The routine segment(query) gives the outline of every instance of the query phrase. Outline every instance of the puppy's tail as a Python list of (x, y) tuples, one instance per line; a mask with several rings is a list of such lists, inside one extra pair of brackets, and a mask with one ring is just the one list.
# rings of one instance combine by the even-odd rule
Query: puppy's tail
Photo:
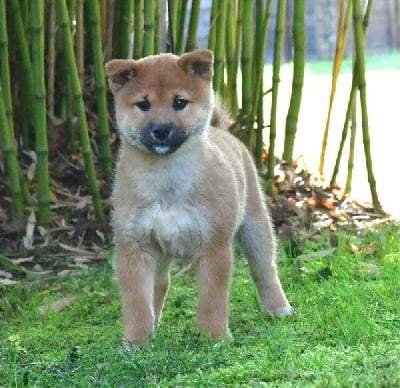
[(230, 118), (231, 120), (230, 114), (228, 110), (224, 105), (219, 97), (216, 94), (214, 102), (214, 105), (211, 117), (211, 126), (221, 129), (228, 130), (229, 127), (231, 123), (230, 122)]

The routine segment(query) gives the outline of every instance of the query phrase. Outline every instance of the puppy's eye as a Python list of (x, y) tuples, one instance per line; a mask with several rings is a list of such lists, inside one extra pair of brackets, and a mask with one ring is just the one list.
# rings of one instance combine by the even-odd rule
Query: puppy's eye
[(135, 106), (139, 109), (144, 112), (149, 111), (151, 106), (148, 100), (146, 98), (142, 100), (136, 103), (135, 102)]
[(173, 104), (173, 108), (178, 111), (181, 110), (182, 110), (186, 107), (189, 102), (186, 99), (178, 97), (175, 97), (174, 100)]

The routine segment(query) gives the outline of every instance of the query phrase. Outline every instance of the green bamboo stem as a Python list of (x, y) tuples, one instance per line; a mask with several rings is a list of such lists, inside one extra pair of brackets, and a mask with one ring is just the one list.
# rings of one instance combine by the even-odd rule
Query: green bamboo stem
[[(351, 101), (349, 105), (352, 109), (351, 118), (350, 137), (349, 156), (348, 161), (347, 176), (345, 188), (345, 193), (350, 194), (352, 187), (352, 180), (354, 165), (355, 144), (356, 140), (357, 119), (356, 98), (356, 93), (354, 92), (351, 96)], [(363, 20), (363, 24), (364, 36), (369, 23), (372, 8), (373, 0), (368, 1), (365, 11)], [(356, 75), (354, 70), (356, 66), (353, 66), (353, 80), (356, 80)], [(354, 49), (353, 51), (353, 59), (354, 57)], [(356, 61), (354, 58), (354, 65)], [(354, 87), (354, 88), (356, 92), (356, 87)]]
[(157, 35), (160, 35), (156, 38), (159, 42), (158, 48), (160, 53), (164, 53), (167, 52), (168, 42), (168, 7), (167, 0), (161, 0), (159, 4), (158, 10), (156, 11), (158, 16), (158, 25), (159, 23)]
[(167, 32), (168, 40), (166, 45), (166, 49), (168, 52), (175, 53), (176, 45), (175, 43), (177, 31), (178, 8), (178, 2), (174, 0), (167, 0), (167, 5), (168, 23)]
[(226, 61), (227, 83), (227, 87), (225, 95), (225, 100), (231, 112), (237, 112), (238, 108), (237, 87), (237, 72), (238, 68), (237, 64), (238, 60), (237, 55), (238, 50), (235, 44), (235, 40), (237, 25), (234, 23), (237, 18), (236, 2), (228, 1), (227, 7), (226, 38)]
[[(346, 112), (344, 125), (342, 130), (342, 134), (332, 176), (330, 182), (330, 186), (333, 187), (336, 183), (337, 175), (339, 171), (341, 159), (345, 142), (347, 137), (350, 120), (352, 121), (351, 131), (352, 137), (355, 130), (355, 120), (351, 119), (353, 111), (355, 115), (355, 107), (356, 99), (355, 99), (357, 88), (358, 83), (357, 78), (356, 66), (357, 59), (353, 51), (353, 55), (352, 84)], [(368, 26), (372, 7), (372, 1), (368, 1), (363, 20), (363, 30), (365, 35), (366, 30)], [(350, 160), (351, 155), (354, 154), (354, 148), (355, 144), (353, 138), (351, 138), (350, 153), (349, 158)], [(349, 183), (349, 179), (351, 180), (352, 173), (348, 171), (348, 175), (347, 180), (346, 187), (351, 187), (351, 184)], [(348, 170), (352, 168), (353, 163), (349, 160), (348, 165)], [(351, 5), (351, 0), (350, 0), (349, 5)], [(349, 190), (344, 192), (349, 193)]]
[(362, 12), (361, 11), (361, 0), (353, 0), (353, 22), (354, 38), (356, 57), (356, 67), (359, 93), (360, 97), (363, 139), (365, 158), (368, 180), (370, 188), (373, 206), (376, 210), (381, 211), (382, 209), (379, 200), (376, 188), (376, 183), (373, 170), (370, 146), (369, 126), (368, 117), (366, 91), (365, 68), (364, 37)]
[(43, 0), (31, 0), (31, 21), (32, 51), (32, 69), (34, 80), (34, 102), (33, 100), (36, 144), (36, 150), (38, 162), (37, 174), (38, 184), (38, 194), (39, 222), (44, 223), (48, 222), (50, 218), (50, 187), (47, 138), (46, 94), (45, 85), (45, 73), (44, 69), (45, 65), (44, 50), (44, 30), (43, 21), (44, 7)]
[(154, 50), (154, 15), (155, 5), (154, 0), (146, 0), (144, 3), (144, 28), (143, 51), (143, 56), (153, 55), (155, 53)]
[(96, 216), (100, 219), (104, 219), (104, 215), (98, 183), (96, 177), (95, 169), (93, 161), (86, 119), (84, 102), (83, 102), (81, 86), (79, 80), (74, 54), (71, 33), (69, 27), (70, 22), (66, 5), (65, 0), (57, 0), (57, 10), (60, 20), (61, 31), (63, 39), (63, 46), (65, 53), (66, 64), (69, 72), (73, 96), (75, 102), (78, 122), (80, 130), (80, 136), (83, 156), (88, 176), (89, 186), (92, 197), (93, 204)]
[(13, 215), (16, 217), (22, 216), (24, 211), (24, 204), (20, 180), (22, 176), (17, 159), (14, 138), (13, 112), (12, 109), (9, 69), (8, 48), (8, 43), (5, 0), (0, 0), (0, 75), (0, 128), (2, 143), (2, 147), (5, 157), (10, 184), (13, 206)]
[[(256, 114), (257, 129), (256, 134), (255, 158), (256, 165), (258, 169), (262, 169), (264, 162), (263, 158), (264, 146), (264, 138), (263, 133), (265, 125), (264, 124), (264, 108), (263, 99), (260, 98), (258, 101), (258, 106)], [(261, 82), (264, 80), (262, 78)]]
[(188, 30), (188, 34), (186, 42), (185, 51), (188, 52), (193, 50), (198, 47), (197, 46), (197, 34), (199, 21), (200, 13), (201, 0), (192, 0), (191, 10), (190, 15)]
[(56, 23), (55, 0), (48, 0), (48, 39), (47, 70), (47, 105), (48, 113), (52, 118), (54, 115), (54, 91), (55, 69), (55, 51)]
[(85, 30), (84, 25), (84, 13), (83, 0), (76, 0), (76, 20), (75, 43), (75, 54), (78, 71), (79, 79), (82, 87), (84, 83), (85, 64), (84, 61), (85, 46), (84, 35)]
[(99, 5), (97, 0), (87, 0), (87, 14), (89, 29), (89, 33), (93, 58), (94, 73), (96, 88), (96, 98), (98, 121), (98, 134), (100, 146), (100, 151), (103, 168), (106, 180), (111, 180), (113, 168), (112, 161), (112, 154), (110, 144), (110, 134), (107, 105), (107, 91), (104, 72), (104, 64), (101, 41), (100, 18), (100, 12)]
[(260, 113), (263, 118), (263, 113), (259, 106), (263, 104), (263, 91), (264, 69), (264, 63), (265, 49), (267, 40), (269, 23), (272, 5), (272, 1), (268, 0), (264, 8), (264, 4), (263, 0), (257, 0), (256, 7), (257, 7), (256, 16), (256, 30), (255, 32), (257, 39), (255, 39), (254, 53), (253, 72), (255, 75), (253, 78), (253, 84), (254, 96), (253, 107), (250, 119), (251, 124), (257, 116), (256, 146), (255, 147), (255, 159), (257, 167), (261, 168), (263, 162), (262, 157), (264, 145), (263, 134), (264, 126), (261, 117), (257, 117)]
[(142, 56), (143, 52), (143, 0), (134, 0), (134, 41), (133, 58), (138, 59)]
[(243, 124), (247, 130), (245, 141), (246, 145), (250, 148), (252, 144), (253, 132), (252, 124), (249, 120), (252, 111), (253, 83), (252, 85), (253, 76), (252, 72), (253, 28), (253, 0), (240, 0), (242, 3), (242, 41), (241, 48), (242, 46), (241, 57), (242, 89), (242, 110)]
[(275, 145), (277, 122), (277, 110), (278, 94), (280, 78), (281, 55), (284, 38), (284, 29), (286, 9), (286, 0), (280, 0), (277, 6), (277, 10), (275, 32), (274, 52), (273, 59), (272, 90), (271, 112), (268, 159), (267, 167), (268, 165), (267, 176), (267, 193), (272, 195), (273, 185), (275, 162)]
[(323, 175), (324, 171), (325, 157), (328, 140), (330, 120), (334, 97), (335, 96), (337, 79), (339, 74), (343, 57), (346, 41), (350, 18), (351, 12), (351, 6), (352, 0), (349, 0), (347, 6), (346, 13), (343, 20), (344, 0), (341, 0), (340, 6), (340, 10), (338, 19), (337, 36), (334, 61), (333, 64), (331, 89), (329, 101), (328, 112), (323, 137), (318, 170), (319, 174)]
[(11, 95), (9, 66), (8, 45), (7, 27), (6, 20), (6, 11), (5, 0), (0, 0), (0, 71), (0, 83), (4, 90), (3, 94), (5, 111), (8, 123), (8, 126), (11, 136), (14, 137), (13, 114)]
[(351, 117), (350, 138), (349, 156), (348, 161), (347, 180), (346, 178), (345, 193), (350, 194), (352, 187), (352, 180), (354, 165), (355, 146), (356, 136), (357, 121), (356, 106), (355, 98), (357, 93), (354, 93), (352, 99), (353, 97), (353, 102), (351, 103), (352, 109)]
[[(7, 166), (8, 175), (10, 182), (10, 189), (12, 198), (13, 212), (14, 217), (21, 217), (24, 213), (24, 208), (23, 197), (20, 182), (20, 174), (14, 140), (9, 127), (9, 123), (4, 102), (5, 102), (6, 98), (0, 83), (0, 131), (2, 148)], [(0, 0), (0, 12), (1, 14), (3, 4), (4, 0)]]
[(179, 55), (182, 54), (184, 45), (184, 40), (185, 24), (186, 18), (187, 0), (180, 0), (179, 2), (178, 9), (178, 13), (176, 30), (175, 47), (175, 53)]
[(30, 125), (32, 114), (32, 108), (31, 104), (33, 100), (33, 84), (32, 67), (23, 19), (22, 17), (20, 4), (18, 0), (13, 0), (8, 3), (10, 9), (13, 22), (17, 45), (17, 53), (19, 61), (19, 72), (24, 86), (20, 91), (21, 99), (25, 109), (21, 111), (23, 149), (29, 149), (32, 142), (32, 135)]
[(155, 5), (154, 14), (154, 27), (155, 25), (154, 32), (154, 53), (160, 53), (161, 47), (161, 29), (160, 20), (161, 14), (160, 16), (161, 11), (161, 7), (160, 7), (159, 3)]
[(218, 1), (212, 1), (211, 11), (210, 16), (210, 26), (208, 40), (208, 48), (213, 51), (215, 50), (216, 38), (216, 23), (218, 15), (219, 10), (218, 9)]
[[(112, 1), (104, 0), (99, 0), (99, 6), (101, 11), (100, 15), (101, 21), (100, 20), (101, 28), (101, 34), (102, 46), (106, 48), (107, 46), (107, 41), (106, 37), (107, 31), (107, 21), (108, 5), (113, 2)], [(108, 60), (108, 59), (109, 58), (105, 59)]]
[(288, 112), (286, 119), (285, 130), (284, 150), (282, 158), (291, 165), (292, 163), (296, 132), (302, 96), (304, 77), (306, 46), (305, 21), (306, 9), (305, 0), (297, 0), (294, 2), (293, 23), (292, 27), (293, 47), (293, 71), (292, 90)]
[(214, 68), (213, 87), (215, 92), (219, 95), (223, 95), (224, 83), (224, 73), (225, 51), (225, 44), (226, 22), (226, 10), (227, 0), (219, 0), (219, 6), (218, 13), (216, 23), (216, 28), (215, 32), (218, 39), (216, 39), (214, 53)]
[[(17, 0), (13, 0), (10, 4), (11, 12), (13, 16), (13, 20), (19, 48), (18, 53), (20, 60), (20, 72), (22, 76), (24, 87), (20, 89), (21, 100), (25, 108), (21, 115), (22, 117), (21, 122), (23, 134), (23, 146), (26, 150), (30, 144), (30, 121), (31, 113), (30, 106), (33, 99), (32, 86), (33, 80), (29, 54), (26, 47), (26, 56), (21, 55), (23, 51), (25, 41), (25, 30), (22, 22), (19, 4)], [(2, 0), (0, 15), (0, 69), (0, 83), (3, 87), (3, 93), (7, 119), (11, 138), (14, 138), (14, 127), (11, 92), (9, 81), (9, 76), (10, 72), (8, 58), (8, 41), (6, 25), (6, 11)], [(33, 201), (30, 195), (25, 178), (18, 163), (17, 168), (24, 201), (27, 205), (33, 205)], [(28, 73), (23, 72), (25, 69)]]
[(119, 19), (117, 27), (117, 35), (115, 40), (116, 46), (116, 50), (115, 52), (116, 58), (120, 58), (124, 59), (129, 58), (130, 44), (130, 40), (131, 18), (133, 9), (133, 5), (132, 0), (121, 0), (119, 3)]
[[(102, 4), (100, 9), (102, 10), (103, 19), (105, 24), (105, 28), (103, 40), (105, 49), (104, 50), (104, 57), (105, 61), (111, 60), (113, 56), (113, 41), (114, 23), (115, 11), (114, 0), (102, 0)], [(106, 2), (106, 4), (103, 3)]]
[(344, 124), (342, 131), (341, 141), (340, 142), (338, 152), (336, 159), (332, 176), (330, 182), (330, 186), (332, 187), (335, 185), (340, 166), (340, 163), (344, 147), (344, 144), (347, 137), (349, 125), (354, 104), (355, 104), (355, 98), (357, 90), (357, 84), (354, 82), (355, 78), (353, 69), (353, 84), (350, 93), (349, 100), (347, 106)]

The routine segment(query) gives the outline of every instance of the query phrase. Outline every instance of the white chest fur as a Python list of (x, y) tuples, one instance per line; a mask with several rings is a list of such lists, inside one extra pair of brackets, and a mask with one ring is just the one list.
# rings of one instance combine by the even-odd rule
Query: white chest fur
[(127, 223), (126, 228), (141, 245), (145, 245), (150, 244), (157, 247), (163, 255), (166, 255), (183, 258), (196, 256), (196, 252), (200, 252), (205, 243), (210, 238), (211, 229), (206, 210), (199, 207), (180, 204), (165, 208), (158, 204), (156, 204), (150, 207), (141, 209), (135, 209), (130, 216)]

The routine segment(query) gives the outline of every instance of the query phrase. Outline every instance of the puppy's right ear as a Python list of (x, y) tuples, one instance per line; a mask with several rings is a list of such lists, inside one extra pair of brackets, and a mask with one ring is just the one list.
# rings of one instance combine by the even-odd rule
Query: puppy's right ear
[(116, 59), (112, 60), (105, 64), (105, 74), (108, 78), (109, 85), (111, 90), (113, 94), (123, 87), (129, 81), (134, 78), (137, 72), (137, 63), (133, 60)]

